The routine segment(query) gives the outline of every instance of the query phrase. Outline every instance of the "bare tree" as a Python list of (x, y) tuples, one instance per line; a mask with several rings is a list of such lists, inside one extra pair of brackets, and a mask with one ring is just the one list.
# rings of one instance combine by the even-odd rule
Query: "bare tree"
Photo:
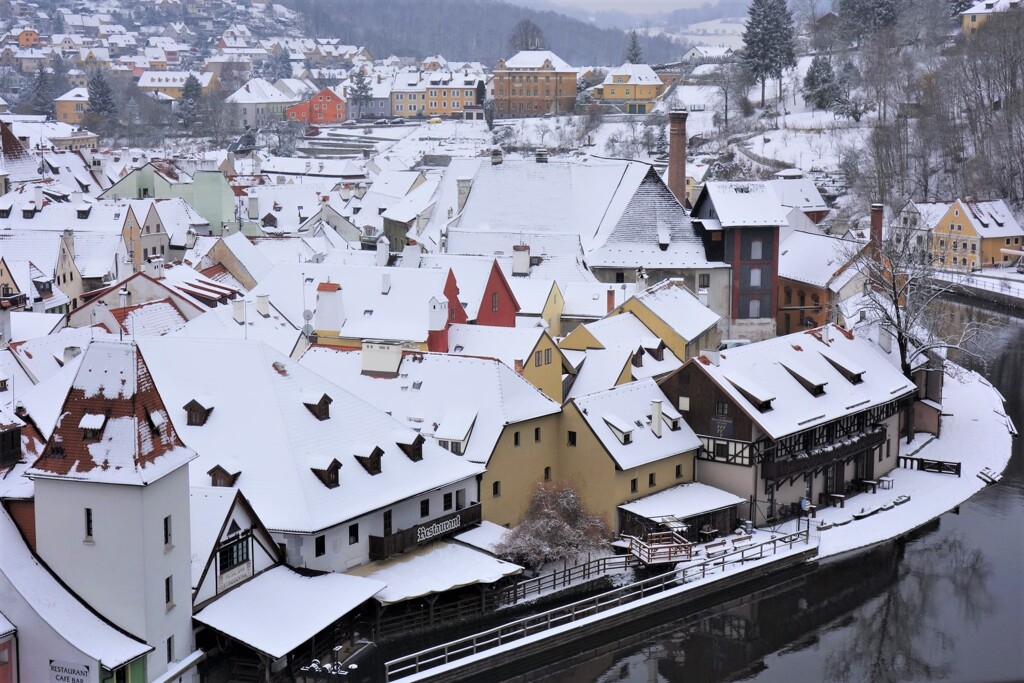
[(723, 109), (723, 127), (728, 129), (730, 107), (734, 108), (747, 98), (749, 89), (754, 82), (754, 76), (738, 63), (723, 64), (709, 75), (701, 79), (700, 84), (714, 88)]
[(851, 247), (851, 254), (864, 279), (864, 291), (860, 307), (866, 318), (879, 323), (883, 334), (890, 334), (897, 347), (901, 370), (907, 378), (912, 378), (912, 371), (929, 353), (956, 350), (969, 357), (985, 362), (984, 341), (991, 329), (990, 322), (954, 320), (955, 313), (946, 303), (947, 297), (958, 292), (970, 275), (959, 269), (947, 269), (951, 253), (930, 234), (912, 223), (899, 220), (891, 221), (880, 244), (873, 237), (866, 248)]
[(508, 41), (508, 49), (510, 56), (520, 51), (529, 50), (542, 50), (546, 48), (545, 38), (539, 26), (533, 22), (527, 19), (523, 19), (516, 24), (513, 29)]
[(501, 557), (537, 569), (547, 562), (556, 561), (567, 562), (576, 560), (580, 555), (605, 549), (608, 544), (609, 530), (600, 517), (587, 514), (577, 492), (571, 485), (555, 483), (547, 484), (543, 483), (538, 484), (522, 522), (508, 532), (496, 548), (496, 554)]

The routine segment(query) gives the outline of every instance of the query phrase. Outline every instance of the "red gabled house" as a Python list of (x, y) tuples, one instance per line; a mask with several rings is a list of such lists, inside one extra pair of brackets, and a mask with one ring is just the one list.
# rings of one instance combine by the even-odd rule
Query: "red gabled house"
[(316, 124), (340, 123), (347, 119), (347, 102), (342, 92), (330, 87), (325, 87), (307, 100), (291, 106), (285, 110), (285, 115), (288, 120)]
[(476, 319), (478, 325), (505, 327), (514, 327), (517, 314), (521, 308), (515, 297), (510, 285), (495, 260), (492, 264), (483, 292)]

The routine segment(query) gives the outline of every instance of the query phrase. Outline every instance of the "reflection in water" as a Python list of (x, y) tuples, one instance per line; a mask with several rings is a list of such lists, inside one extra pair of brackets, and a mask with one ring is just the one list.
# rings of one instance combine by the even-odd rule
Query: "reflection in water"
[[(1024, 632), (1024, 545), (1019, 524), (1024, 514), (1024, 438), (1014, 441), (1014, 456), (1001, 484), (982, 491), (956, 514), (947, 514), (904, 541), (887, 544), (859, 555), (767, 579), (764, 586), (731, 599), (722, 606), (672, 621), (614, 634), (622, 641), (580, 655), (575, 664), (555, 673), (536, 673), (518, 679), (562, 683), (596, 681), (643, 683), (662, 681), (931, 681), (1024, 680), (1024, 655), (1019, 636)], [(951, 358), (983, 373), (1007, 398), (1007, 410), (1020, 429), (1024, 424), (1024, 318), (1004, 312), (952, 303), (959, 318), (995, 323), (988, 342), (993, 358), (985, 365), (951, 354)]]

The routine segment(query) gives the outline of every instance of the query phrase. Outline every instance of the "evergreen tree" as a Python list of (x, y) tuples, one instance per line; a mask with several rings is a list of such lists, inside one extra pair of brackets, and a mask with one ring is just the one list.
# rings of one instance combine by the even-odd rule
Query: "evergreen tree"
[(792, 15), (786, 4), (786, 0), (753, 0), (748, 11), (748, 19), (743, 37), (745, 46), (743, 56), (744, 64), (753, 77), (761, 83), (761, 107), (765, 105), (765, 86), (769, 78), (781, 79), (784, 70), (795, 66), (795, 39)]
[(629, 41), (625, 57), (625, 62), (633, 64), (640, 64), (644, 63), (643, 51), (639, 41), (638, 35), (636, 31), (631, 31), (629, 35)]
[(69, 66), (66, 60), (58, 54), (51, 62), (51, 71), (52, 91), (57, 98), (70, 90), (70, 83), (68, 77)]
[(35, 73), (31, 84), (26, 88), (19, 104), (21, 112), (39, 115), (53, 116), (54, 98), (60, 95), (54, 94), (52, 72), (41, 64)]
[(351, 76), (351, 82), (348, 93), (348, 100), (354, 110), (350, 116), (356, 118), (360, 116), (372, 99), (372, 94), (370, 82), (360, 68)]
[(813, 58), (803, 81), (803, 97), (806, 103), (816, 109), (828, 109), (838, 97), (838, 88), (836, 78), (828, 57), (819, 54)]
[(182, 94), (182, 100), (190, 100), (197, 102), (202, 98), (202, 88), (200, 83), (194, 74), (190, 74), (183, 85)]
[(293, 77), (293, 69), (289, 53), (284, 49), (282, 49), (265, 62), (263, 72), (266, 79), (272, 82), (280, 79)]
[(86, 121), (90, 128), (95, 128), (97, 132), (110, 130), (117, 123), (118, 106), (114, 91), (101, 71), (96, 70), (90, 75), (87, 86), (89, 101), (89, 106)]
[(975, 4), (975, 0), (949, 0), (949, 6), (950, 16), (956, 18), (970, 7)]
[(842, 32), (847, 39), (858, 44), (867, 36), (874, 34), (879, 28), (895, 26), (898, 18), (897, 0), (838, 0), (836, 4), (836, 10), (841, 22)]

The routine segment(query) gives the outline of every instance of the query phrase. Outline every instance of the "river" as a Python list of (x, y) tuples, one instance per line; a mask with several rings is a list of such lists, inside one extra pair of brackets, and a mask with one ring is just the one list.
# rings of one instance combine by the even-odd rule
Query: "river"
[[(515, 680), (563, 683), (620, 681), (634, 683), (724, 681), (840, 681), (891, 682), (930, 681), (1011, 681), (1024, 679), (1024, 438), (1013, 440), (1014, 455), (1000, 485), (987, 487), (963, 505), (905, 539), (880, 545), (866, 552), (784, 574), (728, 598), (726, 603), (683, 615), (675, 621), (613, 635), (612, 642), (574, 657), (569, 662), (522, 675)], [(987, 345), (992, 355), (987, 367), (976, 367), (1005, 395), (1007, 408), (1018, 428), (1024, 429), (1024, 318), (975, 305), (953, 304), (964, 317), (980, 316), (1001, 322)]]

